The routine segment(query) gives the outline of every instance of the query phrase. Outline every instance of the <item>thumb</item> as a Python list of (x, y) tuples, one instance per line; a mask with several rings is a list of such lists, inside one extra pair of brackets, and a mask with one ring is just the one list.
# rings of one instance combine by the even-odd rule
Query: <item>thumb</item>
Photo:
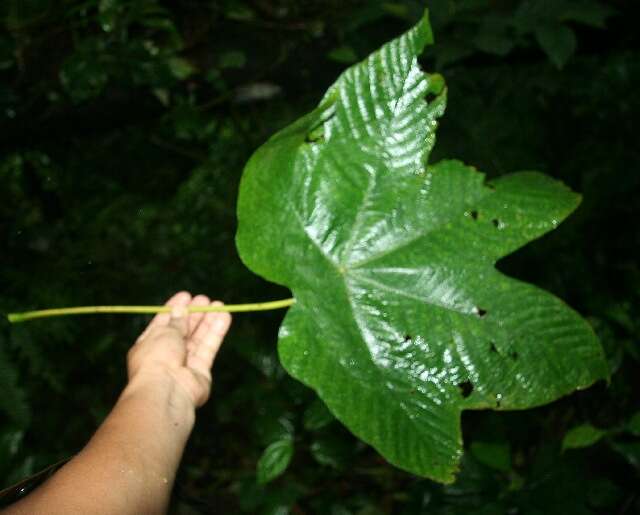
[(179, 334), (183, 337), (187, 336), (188, 329), (187, 312), (187, 308), (183, 306), (174, 306), (171, 312), (169, 324), (168, 325), (178, 331)]

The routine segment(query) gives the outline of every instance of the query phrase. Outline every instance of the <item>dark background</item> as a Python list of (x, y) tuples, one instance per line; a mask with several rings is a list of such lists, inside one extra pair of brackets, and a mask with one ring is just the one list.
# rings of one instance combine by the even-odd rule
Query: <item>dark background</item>
[[(463, 414), (466, 453), (457, 483), (446, 487), (396, 470), (334, 421), (305, 416), (316, 395), (284, 374), (276, 357), (276, 337), (282, 312), (238, 315), (214, 369), (214, 398), (202, 409), (177, 480), (173, 513), (466, 514), (628, 514), (640, 512), (640, 435), (638, 366), (640, 361), (639, 174), (640, 57), (633, 0), (432, 0), (429, 5), (437, 43), (422, 59), (426, 70), (443, 72), (449, 87), (449, 106), (441, 124), (432, 162), (444, 157), (460, 158), (492, 177), (515, 170), (536, 169), (560, 179), (584, 196), (580, 209), (559, 229), (500, 262), (500, 269), (556, 293), (591, 321), (605, 348), (612, 372), (611, 384), (600, 384), (538, 409), (511, 413), (480, 412)], [(158, 304), (182, 288), (233, 303), (280, 298), (289, 293), (254, 276), (241, 264), (234, 246), (236, 193), (244, 162), (270, 135), (312, 108), (341, 71), (418, 21), (425, 4), (415, 1), (184, 0), (1, 0), (0, 20), (0, 312), (94, 304)], [(0, 321), (0, 488), (78, 451), (111, 407), (125, 382), (125, 353), (148, 319), (136, 316), (88, 316), (41, 321), (12, 327)], [(256, 484), (256, 463), (265, 447), (285, 433), (294, 433), (295, 453), (289, 470), (265, 487)], [(566, 432), (585, 423), (604, 431), (594, 445), (561, 451)]]

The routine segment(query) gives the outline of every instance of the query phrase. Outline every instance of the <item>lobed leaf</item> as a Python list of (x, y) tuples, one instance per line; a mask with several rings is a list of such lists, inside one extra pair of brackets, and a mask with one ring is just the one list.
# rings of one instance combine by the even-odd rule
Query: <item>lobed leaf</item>
[(275, 135), (254, 154), (245, 168), (239, 195), (237, 244), (242, 260), (255, 272), (292, 290), (297, 302), (288, 312), (279, 333), (279, 357), (289, 373), (315, 390), (332, 413), (359, 437), (374, 446), (387, 460), (405, 470), (443, 482), (452, 482), (462, 453), (460, 416), (463, 409), (521, 409), (544, 404), (608, 375), (602, 350), (590, 326), (561, 300), (536, 287), (505, 276), (494, 268), (497, 260), (556, 227), (578, 205), (580, 197), (559, 182), (533, 171), (504, 176), (488, 184), (477, 170), (453, 159), (427, 166), (428, 155), (434, 145), (437, 121), (444, 111), (447, 93), (440, 75), (423, 73), (416, 60), (425, 46), (433, 41), (427, 15), (418, 25), (345, 72), (336, 81), (315, 110)]

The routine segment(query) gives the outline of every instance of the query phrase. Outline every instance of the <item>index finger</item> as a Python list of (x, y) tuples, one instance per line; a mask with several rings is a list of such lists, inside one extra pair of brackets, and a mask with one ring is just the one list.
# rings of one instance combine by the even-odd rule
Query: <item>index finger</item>
[[(192, 348), (187, 358), (187, 366), (201, 373), (206, 377), (210, 377), (210, 371), (212, 364), (231, 323), (231, 315), (226, 312), (213, 312), (206, 314), (196, 331), (192, 336), (195, 344)], [(223, 304), (219, 301), (210, 303), (214, 306)]]
[[(139, 338), (140, 339), (144, 337), (152, 328), (167, 325), (171, 318), (171, 312), (164, 313), (159, 313), (152, 319)], [(182, 291), (173, 295), (164, 305), (170, 307), (181, 306), (185, 306), (191, 301), (191, 294), (186, 291)]]

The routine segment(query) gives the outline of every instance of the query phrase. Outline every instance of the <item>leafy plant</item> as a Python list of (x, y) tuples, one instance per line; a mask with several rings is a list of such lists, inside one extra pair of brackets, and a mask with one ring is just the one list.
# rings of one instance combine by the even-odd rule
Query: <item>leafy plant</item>
[(494, 267), (496, 260), (556, 227), (578, 205), (580, 197), (558, 182), (536, 172), (520, 172), (485, 184), (482, 174), (456, 160), (427, 165), (439, 116), (444, 112), (446, 90), (442, 77), (422, 72), (416, 59), (433, 38), (426, 16), (416, 27), (341, 75), (314, 111), (272, 137), (250, 160), (244, 172), (239, 197), (237, 246), (246, 265), (267, 279), (291, 288), (296, 300), (280, 328), (279, 347), (280, 360), (289, 373), (314, 389), (338, 419), (400, 468), (444, 482), (452, 482), (462, 453), (460, 414), (465, 409), (521, 409), (543, 404), (607, 376), (607, 365), (595, 334), (585, 321), (553, 295), (500, 274)]
[[(247, 163), (239, 195), (237, 244), (243, 261), (259, 275), (290, 288), (297, 300), (280, 328), (279, 358), (289, 373), (314, 389), (337, 418), (394, 464), (413, 473), (451, 483), (463, 451), (459, 417), (464, 409), (522, 409), (547, 403), (574, 390), (584, 388), (609, 374), (602, 351), (591, 327), (559, 299), (531, 285), (508, 278), (495, 269), (495, 261), (553, 229), (578, 205), (580, 197), (558, 182), (536, 172), (521, 172), (486, 183), (482, 174), (456, 160), (427, 164), (438, 121), (445, 108), (446, 90), (442, 76), (422, 72), (416, 59), (433, 37), (426, 17), (415, 27), (342, 75), (313, 112), (271, 138)], [(285, 470), (293, 453), (292, 437), (270, 445), (257, 468), (263, 483)], [(317, 443), (312, 450), (318, 462), (339, 463)], [(500, 461), (484, 460), (499, 469), (509, 468), (506, 449)], [(475, 446), (476, 454), (486, 457), (488, 447)]]

